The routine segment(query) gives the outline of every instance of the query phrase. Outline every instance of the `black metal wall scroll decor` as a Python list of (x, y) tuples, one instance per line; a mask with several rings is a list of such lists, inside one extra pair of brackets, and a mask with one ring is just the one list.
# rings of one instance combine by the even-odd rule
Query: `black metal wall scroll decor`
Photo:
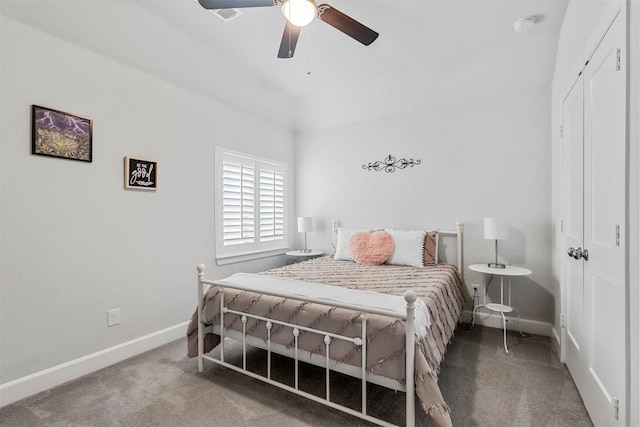
[(404, 169), (408, 167), (412, 167), (421, 163), (421, 160), (417, 159), (400, 159), (396, 160), (391, 154), (382, 161), (369, 162), (368, 164), (363, 164), (362, 169), (373, 171), (378, 171), (383, 170), (388, 173), (392, 173), (396, 171), (396, 169)]

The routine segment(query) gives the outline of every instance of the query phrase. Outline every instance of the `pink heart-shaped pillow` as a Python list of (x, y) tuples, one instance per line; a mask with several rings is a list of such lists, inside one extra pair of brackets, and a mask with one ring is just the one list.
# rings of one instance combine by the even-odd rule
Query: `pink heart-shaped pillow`
[(390, 256), (394, 250), (395, 244), (392, 236), (387, 231), (378, 231), (372, 233), (360, 232), (354, 233), (349, 240), (349, 247), (354, 260), (359, 264), (371, 266), (380, 265), (384, 263)]

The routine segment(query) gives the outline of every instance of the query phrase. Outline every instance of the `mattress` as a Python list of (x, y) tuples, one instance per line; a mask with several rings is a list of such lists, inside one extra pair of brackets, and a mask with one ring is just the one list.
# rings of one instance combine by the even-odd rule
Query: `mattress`
[(431, 326), (427, 332), (425, 354), (428, 364), (433, 371), (437, 372), (449, 342), (460, 319), (465, 302), (462, 282), (456, 267), (445, 262), (420, 268), (394, 265), (366, 266), (348, 261), (335, 261), (330, 255), (305, 262), (294, 264), (260, 273), (311, 282), (315, 282), (355, 289), (362, 289), (395, 295), (403, 295), (405, 291), (411, 289), (427, 304), (431, 317)]

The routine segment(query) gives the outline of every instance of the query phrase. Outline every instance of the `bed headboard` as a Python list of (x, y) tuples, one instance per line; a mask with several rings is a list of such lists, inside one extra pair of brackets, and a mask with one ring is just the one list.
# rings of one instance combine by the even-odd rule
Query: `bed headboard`
[[(438, 234), (438, 258), (451, 264), (456, 265), (462, 280), (464, 280), (463, 232), (464, 226), (463, 222), (459, 221), (456, 224), (456, 231), (440, 230)], [(335, 253), (337, 241), (337, 233), (340, 225), (338, 220), (332, 220), (332, 239), (333, 237), (332, 246)]]
[[(454, 231), (441, 230), (439, 233), (439, 246), (438, 244), (439, 258), (457, 266), (461, 278), (464, 283), (464, 269), (463, 238), (463, 234), (464, 224), (459, 220), (456, 224), (456, 230)], [(443, 239), (450, 239), (455, 237), (455, 251), (449, 251), (447, 241)], [(444, 255), (442, 259), (440, 256), (440, 255)], [(455, 260), (451, 259), (454, 256)]]

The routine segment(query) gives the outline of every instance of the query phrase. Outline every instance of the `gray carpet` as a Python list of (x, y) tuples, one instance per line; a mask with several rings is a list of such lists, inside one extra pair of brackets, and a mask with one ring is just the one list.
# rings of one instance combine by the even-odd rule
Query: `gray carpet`
[[(180, 340), (165, 346), (0, 409), (0, 425), (4, 427), (17, 426), (203, 426), (367, 426), (371, 424), (221, 367), (206, 362), (204, 374), (197, 374), (197, 360), (185, 358), (186, 341)], [(508, 336), (510, 354), (504, 353), (501, 330), (476, 326), (472, 331), (459, 327), (441, 367), (440, 384), (445, 399), (451, 407), (454, 426), (588, 426), (592, 425), (570, 375), (552, 350), (549, 338), (536, 336), (523, 338), (514, 333)], [(403, 424), (405, 395), (371, 385), (369, 412), (386, 417), (390, 422)], [(332, 398), (359, 410), (359, 382), (336, 373), (333, 377)], [(316, 367), (301, 365), (301, 377), (313, 380), (301, 382), (301, 387), (306, 391), (322, 394), (324, 372)], [(278, 380), (291, 381), (292, 363), (284, 358), (275, 358), (273, 374)], [(250, 353), (249, 368), (256, 371), (264, 370), (261, 350)], [(418, 426), (433, 426), (431, 419), (420, 412), (417, 417)], [(240, 360), (238, 346), (232, 346), (229, 358)]]

